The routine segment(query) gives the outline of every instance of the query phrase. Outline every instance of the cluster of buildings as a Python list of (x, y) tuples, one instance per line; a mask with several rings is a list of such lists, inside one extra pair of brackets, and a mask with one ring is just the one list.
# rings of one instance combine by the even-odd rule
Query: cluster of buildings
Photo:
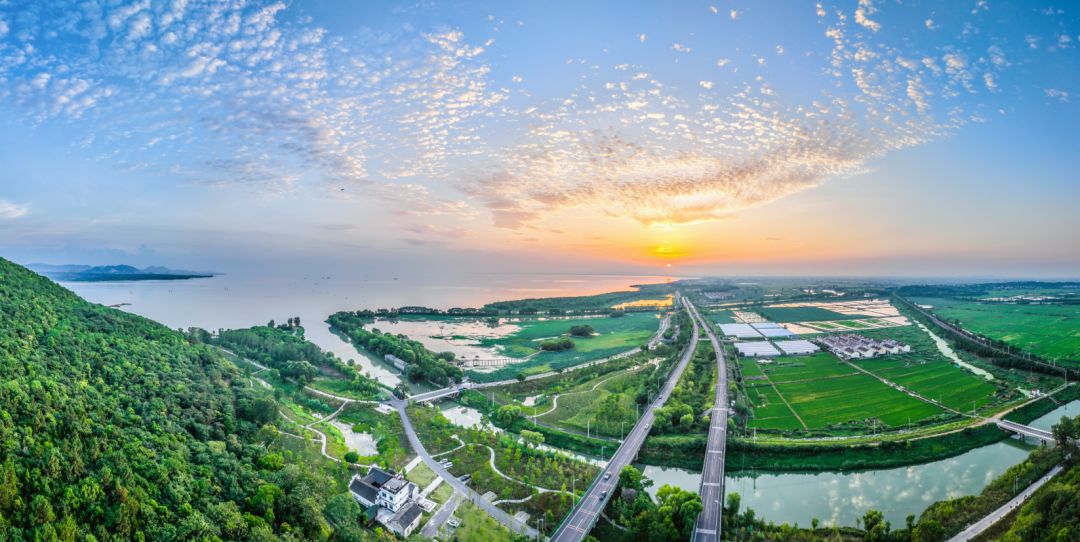
[(731, 298), (735, 295), (731, 292), (704, 292), (703, 295), (711, 300), (722, 300)]
[(863, 359), (886, 355), (906, 353), (911, 351), (911, 346), (892, 339), (878, 340), (858, 334), (844, 334), (842, 335), (829, 335), (816, 339), (820, 344), (839, 357), (846, 360), (851, 359)]
[(363, 517), (369, 525), (373, 522), (380, 523), (393, 532), (403, 537), (407, 537), (419, 526), (423, 509), (417, 502), (420, 498), (420, 489), (416, 484), (409, 482), (401, 475), (393, 475), (373, 466), (365, 476), (355, 475), (349, 485), (350, 492), (364, 510)]

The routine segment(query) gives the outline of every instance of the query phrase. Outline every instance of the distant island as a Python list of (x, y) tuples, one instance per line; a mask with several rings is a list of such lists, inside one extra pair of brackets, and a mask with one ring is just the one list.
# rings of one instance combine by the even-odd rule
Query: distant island
[(118, 281), (171, 280), (182, 280), (198, 278), (209, 278), (221, 273), (176, 270), (158, 266), (152, 266), (142, 269), (127, 265), (103, 266), (75, 265), (55, 265), (36, 263), (25, 266), (31, 270), (54, 280), (65, 281), (95, 282)]

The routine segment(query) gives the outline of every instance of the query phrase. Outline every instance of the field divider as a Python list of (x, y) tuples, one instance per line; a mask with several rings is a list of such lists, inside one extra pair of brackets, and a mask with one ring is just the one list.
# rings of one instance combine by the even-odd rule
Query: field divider
[(939, 402), (924, 397), (916, 393), (909, 388), (903, 387), (898, 384), (859, 367), (849, 361), (845, 361), (848, 365), (876, 379), (895, 389), (902, 388), (903, 392), (911, 396), (938, 407), (960, 415), (970, 417), (971, 415), (953, 409)]
[(809, 428), (805, 422), (801, 418), (798, 414), (791, 406), (783, 395), (776, 387), (776, 384), (769, 379), (768, 374), (763, 374), (774, 390), (784, 403), (798, 420), (805, 430), (809, 430)]

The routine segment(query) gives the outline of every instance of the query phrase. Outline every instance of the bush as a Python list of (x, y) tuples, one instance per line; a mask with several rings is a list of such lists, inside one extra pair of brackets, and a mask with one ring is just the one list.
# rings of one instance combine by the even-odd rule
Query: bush
[(620, 310), (611, 310), (613, 311), (609, 312), (609, 317), (614, 318), (619, 318), (625, 316), (625, 312), (624, 312)]
[(582, 337), (588, 337), (592, 336), (595, 332), (595, 328), (590, 325), (574, 325), (569, 328), (569, 335), (573, 336)]
[(575, 348), (575, 344), (573, 340), (567, 337), (562, 337), (557, 339), (547, 340), (540, 343), (539, 350), (556, 352), (560, 351), (571, 350)]

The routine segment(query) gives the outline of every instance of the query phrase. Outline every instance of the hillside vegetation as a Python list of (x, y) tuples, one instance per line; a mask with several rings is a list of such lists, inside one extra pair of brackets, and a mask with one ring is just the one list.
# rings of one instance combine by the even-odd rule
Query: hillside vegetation
[(359, 540), (362, 536), (355, 523), (355, 502), (344, 493), (344, 472), (319, 473), (282, 449), (275, 429), (279, 412), (269, 391), (252, 388), (235, 367), (210, 348), (148, 319), (86, 302), (64, 288), (6, 260), (0, 262), (0, 540), (105, 542), (116, 540), (325, 540), (329, 535), (339, 540)]

